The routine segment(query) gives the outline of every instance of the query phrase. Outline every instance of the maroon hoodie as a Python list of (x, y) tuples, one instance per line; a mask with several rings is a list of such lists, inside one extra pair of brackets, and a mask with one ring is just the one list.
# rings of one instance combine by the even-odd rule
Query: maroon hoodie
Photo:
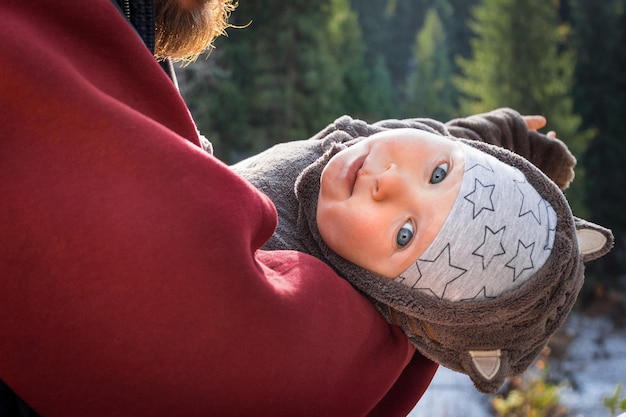
[(276, 227), (276, 210), (270, 201), (219, 161), (201, 149), (195, 126), (179, 93), (133, 29), (109, 0), (74, 1), (66, 0), (7, 0), (0, 2), (0, 129), (0, 378), (43, 417), (102, 416), (317, 416), (406, 415), (421, 397), (437, 367), (417, 353), (399, 328), (388, 325), (372, 304), (318, 260), (302, 253), (258, 251)]

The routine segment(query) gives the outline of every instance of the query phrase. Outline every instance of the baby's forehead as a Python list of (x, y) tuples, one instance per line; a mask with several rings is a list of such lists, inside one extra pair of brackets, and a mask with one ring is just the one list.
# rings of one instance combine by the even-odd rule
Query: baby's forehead
[(449, 139), (455, 142), (464, 155), (466, 160), (465, 170), (466, 176), (476, 179), (491, 177), (495, 176), (504, 181), (526, 181), (526, 175), (516, 167), (505, 162), (491, 154), (480, 149), (476, 148), (461, 140), (449, 137)]

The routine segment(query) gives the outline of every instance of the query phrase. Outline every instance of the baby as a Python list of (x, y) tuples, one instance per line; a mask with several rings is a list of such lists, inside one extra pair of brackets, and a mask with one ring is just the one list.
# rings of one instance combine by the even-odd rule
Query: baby
[(296, 249), (321, 258), (372, 301), (388, 322), (400, 326), (420, 353), (446, 367), (469, 375), (480, 392), (495, 392), (508, 376), (519, 374), (530, 365), (571, 310), (583, 282), (583, 262), (608, 253), (614, 240), (609, 230), (573, 217), (562, 191), (572, 179), (575, 160), (561, 141), (528, 129), (524, 118), (511, 109), (500, 109), (490, 113), (455, 120), (445, 125), (429, 119), (387, 120), (372, 125), (343, 116), (312, 139), (281, 144), (232, 167), (269, 196), (276, 205), (279, 219), (277, 230), (263, 249)]

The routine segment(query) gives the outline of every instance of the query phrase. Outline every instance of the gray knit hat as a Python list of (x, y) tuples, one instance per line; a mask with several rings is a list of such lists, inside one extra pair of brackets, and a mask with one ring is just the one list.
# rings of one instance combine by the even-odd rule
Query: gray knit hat
[[(612, 249), (613, 237), (609, 230), (573, 216), (567, 201), (560, 189), (536, 167), (523, 158), (507, 150), (484, 143), (460, 140), (464, 144), (485, 154), (487, 162), (493, 157), (520, 174), (519, 185), (534, 191), (536, 199), (529, 211), (518, 211), (518, 215), (528, 215), (545, 230), (545, 241), (536, 240), (533, 245), (544, 253), (529, 266), (520, 263), (518, 269), (509, 259), (500, 263), (502, 271), (479, 274), (482, 280), (479, 286), (471, 286), (470, 297), (445, 297), (442, 290), (439, 295), (414, 285), (418, 280), (414, 274), (410, 285), (403, 283), (406, 279), (391, 280), (363, 269), (347, 261), (332, 251), (321, 238), (316, 223), (316, 212), (320, 175), (328, 160), (344, 146), (336, 146), (304, 171), (296, 183), (296, 193), (299, 203), (298, 234), (311, 253), (324, 260), (373, 302), (389, 323), (400, 326), (420, 353), (443, 366), (468, 375), (481, 392), (495, 392), (508, 376), (518, 375), (531, 365), (553, 334), (563, 323), (574, 304), (583, 283), (584, 262), (600, 257)], [(473, 244), (499, 234), (500, 228), (493, 226), (472, 237)], [(490, 264), (480, 250), (477, 258), (481, 268)], [(521, 245), (514, 248), (529, 251), (531, 243), (520, 237)], [(498, 291), (486, 293), (493, 283), (514, 282), (503, 286), (497, 283)], [(492, 261), (502, 249), (496, 247), (490, 256)], [(421, 258), (426, 261), (433, 260), (426, 258), (428, 250)], [(468, 196), (461, 191), (458, 198)], [(511, 192), (520, 193), (511, 187)]]
[(415, 263), (395, 280), (414, 289), (429, 292), (436, 297), (453, 301), (476, 299), (494, 299), (506, 292), (518, 288), (541, 268), (551, 253), (557, 221), (557, 216), (549, 202), (541, 196), (526, 180), (523, 172), (475, 148), (459, 143), (465, 157), (464, 172), (459, 193), (447, 219), (434, 240)]

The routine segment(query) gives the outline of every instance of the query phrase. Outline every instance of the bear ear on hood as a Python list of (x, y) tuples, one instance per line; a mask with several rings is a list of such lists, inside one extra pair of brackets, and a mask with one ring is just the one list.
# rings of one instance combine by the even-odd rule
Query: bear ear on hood
[(601, 257), (610, 251), (614, 243), (614, 237), (610, 229), (608, 229), (580, 218), (574, 217), (577, 238), (579, 249), (583, 257), (583, 261), (587, 262)]

